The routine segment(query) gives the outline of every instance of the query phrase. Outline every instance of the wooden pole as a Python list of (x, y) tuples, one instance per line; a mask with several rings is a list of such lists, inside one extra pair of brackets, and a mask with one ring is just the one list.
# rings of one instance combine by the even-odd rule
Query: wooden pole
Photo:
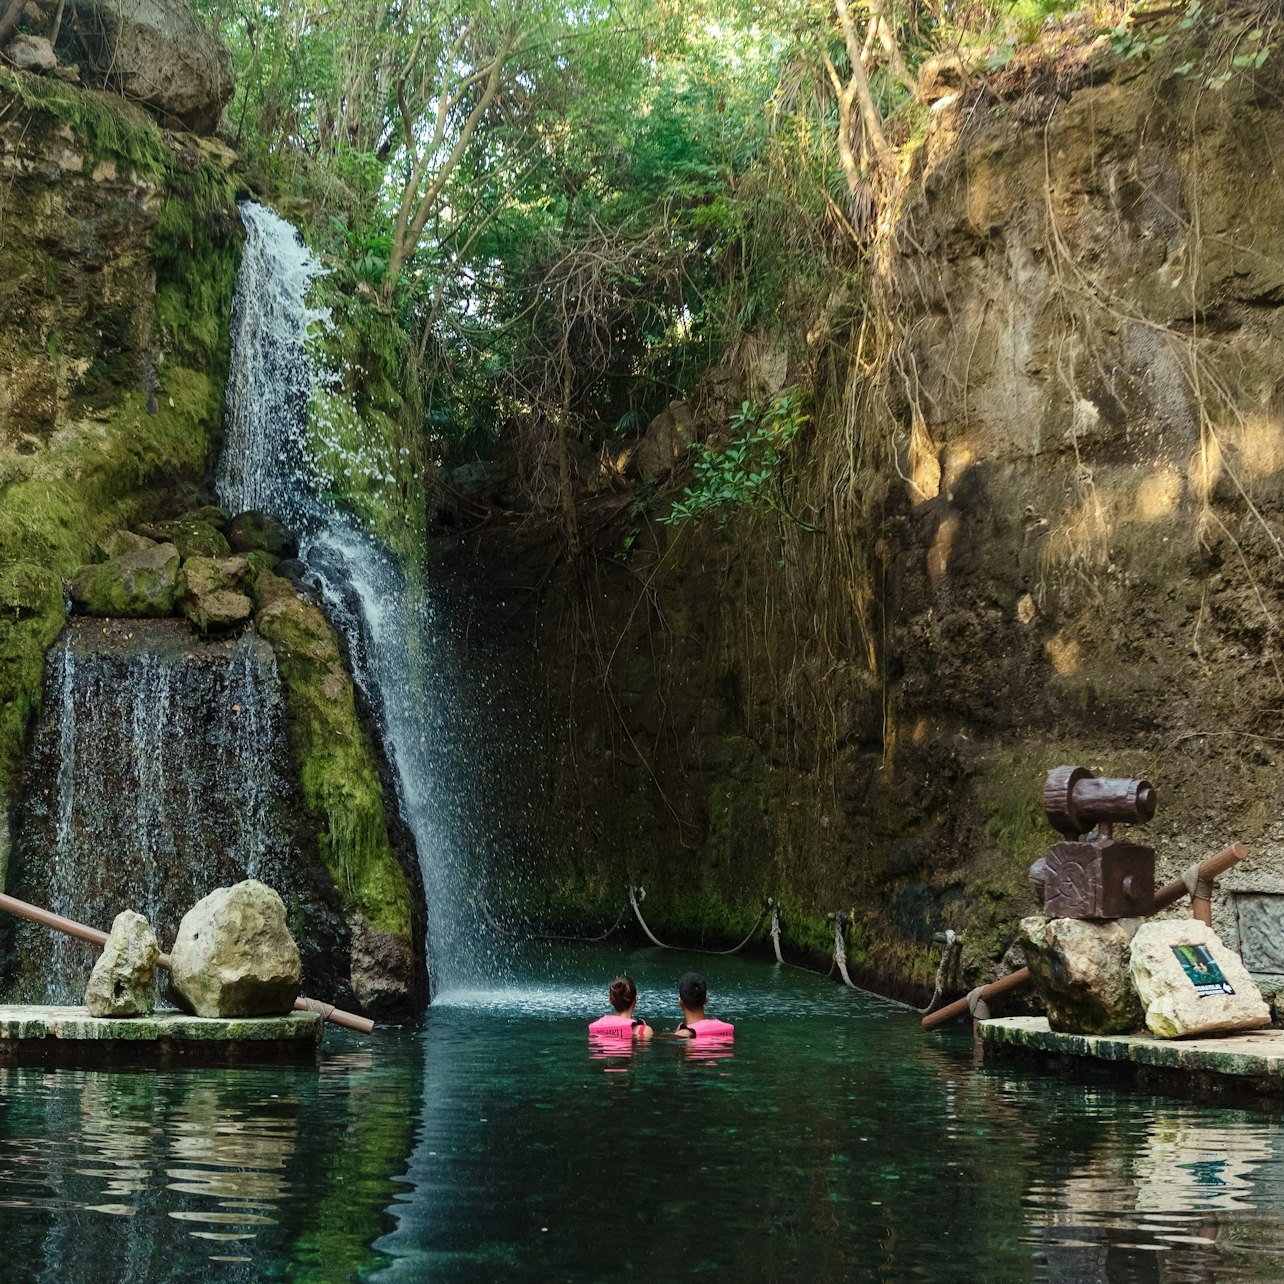
[[(103, 948), (109, 938), (107, 933), (69, 919), (0, 892), (0, 909)], [(319, 1012), (325, 1020), (364, 1033), (374, 1032), (374, 1022), (367, 1018), (341, 1010), (323, 1002), (299, 996), (294, 1003), (294, 1010)], [(170, 956), (161, 952), (156, 961), (167, 970), (170, 966)]]
[[(1200, 878), (1212, 880), (1242, 860), (1249, 852), (1242, 842), (1236, 842), (1199, 865)], [(1029, 967), (1023, 967), (982, 989), (979, 997), (983, 1001), (1024, 985), (1030, 978)], [(933, 1029), (968, 1011), (968, 998), (964, 997), (929, 1014), (922, 1019), (923, 1029)], [(1178, 878), (1158, 889), (1155, 894), (1156, 909), (1164, 908), (1189, 893), (1184, 879)], [(1211, 923), (1211, 910), (1207, 921)]]

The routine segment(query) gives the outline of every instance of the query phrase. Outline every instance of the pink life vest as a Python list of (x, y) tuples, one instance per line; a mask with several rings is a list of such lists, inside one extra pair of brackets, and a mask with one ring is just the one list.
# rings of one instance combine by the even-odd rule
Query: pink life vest
[(734, 1039), (734, 1024), (714, 1018), (706, 1018), (686, 1025), (686, 1028), (691, 1031), (697, 1040), (707, 1040), (730, 1041)]
[(632, 1039), (635, 1026), (645, 1026), (644, 1021), (615, 1014), (607, 1014), (590, 1023), (588, 1028), (590, 1036), (627, 1039)]

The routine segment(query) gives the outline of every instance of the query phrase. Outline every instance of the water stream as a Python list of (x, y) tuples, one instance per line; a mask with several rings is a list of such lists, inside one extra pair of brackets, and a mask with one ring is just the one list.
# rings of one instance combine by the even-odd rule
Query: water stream
[[(22, 880), (13, 890), (59, 913), (106, 928), (122, 907), (143, 913), (167, 943), (192, 902), (217, 886), (248, 877), (262, 878), (291, 899), (295, 881), (295, 844), (278, 801), (288, 793), (280, 773), (285, 754), (279, 683), (270, 646), (252, 634), (223, 643), (202, 643), (177, 621), (90, 622), (69, 628), (51, 656), (47, 705), (32, 747), (31, 776), (50, 782), (45, 790), (27, 790), (15, 834)], [(22, 924), (18, 930), (21, 996), (28, 1001), (80, 1002), (93, 950), (60, 934)]]
[[(412, 583), (400, 561), (329, 496), (330, 477), (318, 464), (307, 418), (311, 393), (334, 383), (308, 339), (312, 331), (329, 323), (326, 314), (309, 303), (309, 290), (323, 270), (289, 223), (262, 206), (247, 201), (240, 206), (247, 236), (234, 302), (231, 368), (227, 392), (228, 430), (216, 485), (220, 501), (233, 512), (265, 511), (299, 533), (302, 558), (322, 589), (330, 617), (346, 634), (355, 677), (380, 722), (384, 746), (394, 770), (402, 814), (412, 832), (420, 860), (428, 906), (430, 971), (434, 991), (485, 974), (493, 956), (488, 933), (475, 907), (467, 828), (458, 800), (467, 787), (467, 771), (451, 754), (447, 715), (452, 689), (440, 643), (443, 627), (425, 586)], [(382, 467), (363, 454), (339, 460), (343, 472)], [(330, 457), (339, 448), (327, 442)]]

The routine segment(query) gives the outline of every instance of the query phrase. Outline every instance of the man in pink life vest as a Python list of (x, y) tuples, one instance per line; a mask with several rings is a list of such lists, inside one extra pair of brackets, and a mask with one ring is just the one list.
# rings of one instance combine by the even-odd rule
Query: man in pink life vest
[(626, 1040), (650, 1040), (653, 1036), (653, 1031), (644, 1020), (635, 1016), (637, 990), (634, 982), (629, 976), (620, 976), (610, 984), (608, 995), (613, 1011), (588, 1024), (590, 1037)]
[(679, 1005), (683, 1014), (683, 1021), (674, 1032), (675, 1037), (703, 1041), (727, 1042), (734, 1038), (734, 1025), (718, 1019), (706, 1017), (704, 1009), (707, 998), (707, 984), (704, 977), (694, 972), (688, 972), (682, 976), (678, 984)]

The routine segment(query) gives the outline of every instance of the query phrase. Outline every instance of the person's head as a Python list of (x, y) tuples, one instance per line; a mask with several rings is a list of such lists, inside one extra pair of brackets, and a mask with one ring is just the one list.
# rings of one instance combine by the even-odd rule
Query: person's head
[(704, 976), (694, 972), (688, 972), (681, 977), (678, 984), (679, 1001), (684, 1011), (693, 1012), (703, 1011), (707, 998), (707, 986)]
[(633, 980), (627, 976), (622, 976), (615, 979), (609, 987), (609, 1000), (614, 1010), (618, 1013), (626, 1013), (634, 1007), (637, 1001), (637, 989)]

